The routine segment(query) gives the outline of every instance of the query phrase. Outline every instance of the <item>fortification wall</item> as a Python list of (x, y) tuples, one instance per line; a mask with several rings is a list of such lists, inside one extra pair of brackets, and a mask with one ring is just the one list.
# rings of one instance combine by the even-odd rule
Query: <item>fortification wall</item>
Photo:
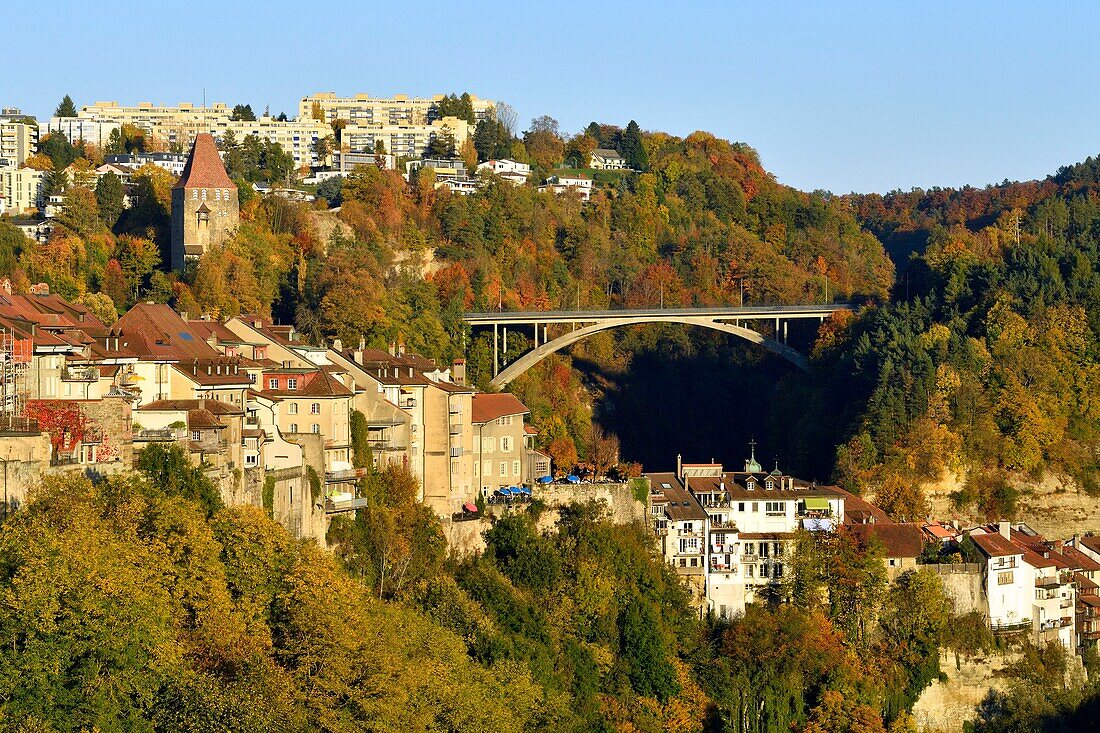
[(954, 602), (954, 611), (958, 616), (975, 611), (983, 614), (987, 613), (987, 605), (982, 585), (981, 566), (975, 563), (968, 564), (934, 564), (921, 566), (937, 573), (943, 583), (947, 596)]

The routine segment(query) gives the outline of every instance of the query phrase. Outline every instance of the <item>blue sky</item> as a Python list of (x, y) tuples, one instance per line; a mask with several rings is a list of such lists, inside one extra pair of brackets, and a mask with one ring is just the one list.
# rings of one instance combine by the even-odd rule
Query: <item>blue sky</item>
[(633, 117), (643, 127), (684, 135), (698, 129), (751, 144), (781, 181), (806, 189), (825, 188), (838, 192), (987, 183), (1044, 176), (1062, 165), (1100, 152), (1100, 55), (1094, 48), (1100, 3), (820, 2), (483, 2), (435, 4), (420, 2), (213, 2), (135, 3), (118, 0), (98, 6), (61, 2), (45, 10), (31, 3), (10, 3), (0, 11), (0, 104), (47, 116), (66, 92), (79, 104), (101, 99), (200, 102), (204, 86), (209, 101), (244, 102), (294, 114), (298, 98), (312, 91), (428, 94), (463, 90), (512, 104), (524, 125), (533, 115), (552, 114), (566, 131), (577, 131), (593, 119), (624, 124)]

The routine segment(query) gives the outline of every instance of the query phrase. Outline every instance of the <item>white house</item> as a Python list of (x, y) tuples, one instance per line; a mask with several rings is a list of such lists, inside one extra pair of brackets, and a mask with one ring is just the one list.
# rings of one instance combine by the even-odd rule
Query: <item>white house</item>
[(627, 168), (626, 161), (616, 150), (597, 148), (592, 151), (589, 162), (589, 167), (599, 170), (623, 170)]
[(1023, 561), (1025, 549), (1011, 541), (1011, 531), (1008, 522), (1001, 522), (996, 533), (983, 528), (973, 530), (970, 536), (982, 555), (983, 565), (982, 577), (990, 626), (994, 631), (1002, 630), (1025, 629), (1031, 627), (1035, 594), (1035, 569)]
[(477, 172), (486, 171), (492, 173), (517, 186), (522, 185), (527, 182), (531, 172), (530, 165), (507, 159), (485, 161), (477, 166)]
[(587, 202), (591, 196), (593, 185), (593, 180), (584, 174), (574, 173), (575, 174), (558, 175), (552, 176), (546, 180), (545, 184), (539, 187), (539, 191), (551, 191), (559, 195), (568, 191), (574, 191), (578, 193), (583, 201)]

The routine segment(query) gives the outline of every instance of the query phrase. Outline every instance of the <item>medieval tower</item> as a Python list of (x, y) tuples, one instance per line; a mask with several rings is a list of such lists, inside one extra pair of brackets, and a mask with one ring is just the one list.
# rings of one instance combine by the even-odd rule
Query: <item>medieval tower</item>
[(181, 269), (188, 260), (197, 259), (212, 246), (224, 242), (237, 229), (239, 222), (239, 203), (237, 187), (228, 176), (212, 135), (204, 133), (197, 135), (181, 178), (172, 189), (171, 252), (173, 269)]

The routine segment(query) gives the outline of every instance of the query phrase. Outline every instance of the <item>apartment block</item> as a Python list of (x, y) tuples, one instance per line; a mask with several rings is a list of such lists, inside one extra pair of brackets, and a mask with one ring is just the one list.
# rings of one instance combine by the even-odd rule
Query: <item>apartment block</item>
[(469, 138), (473, 131), (467, 121), (452, 117), (446, 117), (424, 124), (349, 124), (342, 131), (342, 142), (352, 151), (373, 152), (380, 141), (383, 145), (386, 152), (399, 158), (420, 158), (425, 154), (430, 143), (437, 138), (449, 137), (453, 140), (456, 150)]
[(16, 167), (23, 165), (25, 161), (37, 151), (38, 137), (38, 125), (32, 120), (26, 120), (21, 118), (9, 119), (0, 118), (0, 158), (6, 159)]
[(43, 195), (43, 187), (46, 173), (28, 168), (19, 168), (12, 166), (0, 167), (0, 212), (15, 215), (27, 213), (32, 210), (37, 210), (44, 204)]
[[(346, 120), (350, 125), (367, 126), (392, 126), (427, 125), (440, 118), (439, 105), (445, 95), (439, 94), (429, 98), (410, 97), (406, 95), (396, 95), (392, 97), (373, 97), (368, 94), (357, 94), (351, 97), (339, 97), (332, 92), (313, 94), (300, 99), (298, 115), (300, 120), (313, 117), (315, 110), (319, 109), (325, 122), (330, 123), (338, 119)], [(470, 95), (476, 122), (489, 117), (495, 108), (495, 102)]]

